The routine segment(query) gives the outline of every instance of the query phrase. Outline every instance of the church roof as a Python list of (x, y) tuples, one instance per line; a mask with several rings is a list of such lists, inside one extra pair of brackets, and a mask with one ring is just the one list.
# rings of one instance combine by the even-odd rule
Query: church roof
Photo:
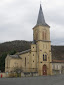
[(20, 58), (20, 56), (18, 55), (8, 55), (12, 58)]
[(32, 50), (30, 49), (23, 51), (18, 53), (18, 55), (19, 55), (30, 52)]
[(45, 21), (44, 15), (42, 10), (41, 3), (40, 6), (38, 17), (36, 26), (39, 25), (49, 26)]

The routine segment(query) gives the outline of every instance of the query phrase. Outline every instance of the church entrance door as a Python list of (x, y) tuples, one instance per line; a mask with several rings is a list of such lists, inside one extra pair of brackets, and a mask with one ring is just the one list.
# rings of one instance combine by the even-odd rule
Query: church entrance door
[(47, 66), (45, 65), (44, 64), (42, 70), (43, 68), (43, 75), (47, 75)]

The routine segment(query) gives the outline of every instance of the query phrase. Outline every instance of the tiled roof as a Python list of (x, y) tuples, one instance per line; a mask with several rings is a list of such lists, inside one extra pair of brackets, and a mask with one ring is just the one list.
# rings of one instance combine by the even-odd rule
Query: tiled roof
[(64, 63), (64, 60), (52, 60), (53, 63)]

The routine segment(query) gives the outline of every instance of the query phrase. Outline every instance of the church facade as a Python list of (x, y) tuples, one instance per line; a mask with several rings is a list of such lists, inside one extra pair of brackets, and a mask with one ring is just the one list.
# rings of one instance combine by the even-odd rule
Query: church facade
[(52, 75), (52, 65), (51, 61), (52, 63), (51, 48), (50, 33), (50, 27), (45, 21), (44, 15), (42, 9), (41, 4), (40, 7), (38, 17), (36, 26), (33, 28), (33, 43), (31, 45), (31, 49), (29, 49), (25, 51), (16, 53), (15, 55), (7, 55), (6, 59), (5, 60), (5, 72), (14, 72), (16, 69), (21, 71), (22, 75), (21, 76), (26, 74), (29, 75), (36, 75), (40, 76), (45, 75)]

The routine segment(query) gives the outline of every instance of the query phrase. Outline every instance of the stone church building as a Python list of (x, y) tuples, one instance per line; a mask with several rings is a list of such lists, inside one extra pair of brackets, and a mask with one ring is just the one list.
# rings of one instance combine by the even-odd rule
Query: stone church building
[[(37, 22), (36, 24), (33, 28), (33, 43), (31, 45), (31, 49), (29, 49), (25, 51), (16, 53), (15, 55), (7, 55), (6, 59), (5, 60), (5, 72), (9, 72), (7, 73), (11, 72), (11, 73), (16, 71), (21, 72), (21, 76), (23, 76), (28, 75), (26, 76), (34, 75), (38, 76), (47, 75), (53, 75), (54, 70), (53, 68), (55, 64), (60, 65), (61, 61), (57, 62), (59, 61), (55, 62), (56, 61), (52, 62), (51, 44), (50, 37), (50, 27), (45, 21), (44, 15), (42, 9), (41, 4), (40, 6)], [(56, 72), (59, 72), (61, 73), (60, 69), (61, 65), (59, 68), (59, 71)], [(64, 62), (64, 61), (62, 62), (63, 64)], [(64, 67), (64, 64), (63, 65)]]

